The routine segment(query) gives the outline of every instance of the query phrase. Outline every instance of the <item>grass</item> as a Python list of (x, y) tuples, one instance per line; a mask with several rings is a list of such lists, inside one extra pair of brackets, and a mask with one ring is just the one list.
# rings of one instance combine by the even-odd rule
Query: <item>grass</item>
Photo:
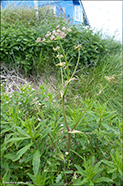
[[(105, 90), (102, 92), (98, 99), (100, 102), (102, 104), (108, 101), (108, 106), (109, 110), (115, 110), (118, 116), (121, 117), (122, 117), (122, 54), (117, 54), (113, 53), (115, 54), (105, 56), (102, 58), (94, 68), (86, 68), (84, 65), (83, 68), (75, 75), (78, 75), (79, 79), (78, 81), (71, 86), (71, 90), (69, 92), (68, 97), (69, 97), (71, 101), (69, 102), (73, 103), (73, 100), (77, 106), (79, 102), (79, 99), (77, 101), (75, 98), (76, 95), (78, 95), (78, 99), (80, 96), (86, 99), (88, 98), (93, 99), (95, 95), (99, 92), (99, 90), (106, 86)], [(108, 81), (106, 78), (106, 76), (110, 77), (114, 76), (114, 80), (113, 78), (112, 81)]]

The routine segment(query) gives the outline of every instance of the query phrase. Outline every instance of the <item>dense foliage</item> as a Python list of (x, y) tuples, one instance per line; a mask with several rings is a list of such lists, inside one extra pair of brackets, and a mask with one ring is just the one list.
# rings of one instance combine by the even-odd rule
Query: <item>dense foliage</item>
[[(9, 7), (8, 9), (2, 10), (1, 31), (1, 49), (2, 51), (1, 56), (1, 60), (8, 64), (10, 67), (14, 65), (15, 68), (20, 68), (24, 70), (26, 74), (42, 71), (42, 68), (45, 68), (50, 65), (50, 66), (55, 67), (55, 59), (52, 58), (54, 42), (46, 45), (41, 43), (37, 46), (35, 42), (37, 37), (44, 37), (47, 31), (51, 31), (55, 29), (58, 24), (64, 26), (69, 27), (69, 23), (61, 18), (59, 18), (53, 15), (52, 14), (49, 9), (45, 9), (43, 8), (39, 9), (39, 21), (36, 20), (34, 10), (32, 10), (20, 7), (21, 8), (15, 8)], [(80, 64), (89, 65), (94, 65), (98, 63), (103, 56), (107, 53), (112, 53), (115, 49), (115, 52), (121, 50), (121, 45), (117, 42), (112, 41), (111, 47), (107, 41), (107, 40), (101, 38), (99, 33), (94, 33), (92, 29), (83, 25), (77, 27), (75, 26), (71, 27), (72, 31), (63, 41), (64, 50), (67, 52), (67, 58), (71, 60), (71, 66), (75, 67), (74, 66), (77, 58), (77, 54), (73, 47), (75, 45), (80, 44), (84, 47), (82, 47)]]
[[(3, 186), (7, 184), (9, 186), (22, 184), (32, 186), (68, 186), (77, 186), (81, 185), (88, 186), (122, 186), (123, 181), (122, 174), (123, 165), (122, 146), (122, 131), (123, 127), (121, 111), (122, 100), (121, 95), (121, 83), (122, 79), (121, 72), (121, 45), (112, 38), (104, 39), (100, 38), (100, 33), (95, 33), (89, 28), (85, 28), (83, 25), (78, 27), (74, 26), (69, 28), (70, 25), (61, 18), (57, 18), (53, 15), (49, 18), (48, 13), (50, 13), (48, 9), (41, 9), (39, 22), (35, 21), (34, 10), (18, 9), (14, 8), (14, 12), (12, 8), (2, 11), (2, 60), (10, 67), (23, 69), (27, 75), (46, 70), (48, 75), (48, 66), (52, 67), (55, 74), (57, 69), (58, 86), (57, 93), (49, 92), (47, 85), (40, 85), (38, 90), (34, 90), (33, 87), (28, 85), (20, 86), (19, 90), (12, 93), (6, 93), (5, 88), (6, 82), (1, 84), (1, 177), (0, 181)], [(53, 40), (53, 36), (47, 38), (46, 35), (53, 31), (56, 33), (56, 28), (62, 30), (62, 37), (59, 33)], [(17, 15), (15, 22), (13, 21)]]
[(86, 110), (81, 119), (78, 125), (76, 132), (71, 135), (71, 146), (68, 156), (66, 150), (68, 142), (67, 141), (67, 131), (64, 122), (61, 105), (61, 99), (54, 101), (53, 93), (48, 93), (46, 88), (40, 85), (40, 91), (31, 90), (33, 88), (28, 86), (20, 88), (20, 92), (14, 92), (12, 96), (5, 94), (3, 89), (2, 96), (2, 120), (1, 124), (2, 146), (1, 156), (2, 160), (2, 182), (31, 182), (34, 184), (26, 184), (29, 185), (61, 185), (65, 185), (65, 183), (69, 185), (91, 185), (100, 186), (104, 183), (105, 185), (110, 186), (114, 184), (118, 186), (122, 186), (122, 129), (123, 125), (114, 112), (107, 110), (107, 103), (100, 105), (98, 101), (93, 102), (89, 107), (91, 100), (82, 101), (84, 100), (80, 97), (78, 101), (82, 103), (80, 108), (76, 108), (68, 106), (66, 108), (66, 116), (69, 127), (72, 128), (77, 121), (83, 111)]

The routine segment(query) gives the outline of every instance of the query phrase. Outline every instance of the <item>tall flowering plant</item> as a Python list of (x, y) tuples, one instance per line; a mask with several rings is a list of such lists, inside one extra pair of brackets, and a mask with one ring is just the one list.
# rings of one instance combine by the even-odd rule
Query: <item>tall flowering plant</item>
[[(79, 133), (83, 133), (81, 131), (75, 130), (76, 127), (80, 120), (87, 110), (88, 109), (91, 107), (92, 103), (90, 103), (90, 104), (85, 111), (80, 114), (80, 116), (78, 120), (75, 124), (72, 129), (69, 127), (66, 116), (65, 109), (65, 104), (64, 102), (66, 93), (70, 82), (78, 79), (74, 77), (80, 60), (80, 51), (82, 47), (79, 43), (77, 46), (74, 46), (74, 49), (78, 51), (78, 58), (76, 64), (76, 65), (73, 72), (71, 76), (70, 75), (69, 70), (69, 66), (70, 60), (68, 63), (65, 52), (62, 45), (61, 40), (65, 38), (68, 33), (72, 32), (71, 28), (62, 27), (60, 30), (60, 25), (58, 25), (55, 30), (51, 31), (53, 32), (48, 31), (44, 38), (41, 39), (39, 36), (36, 41), (37, 43), (42, 42), (42, 43), (47, 42), (47, 43), (53, 41), (57, 43), (57, 45), (54, 49), (54, 46), (53, 49), (56, 53), (57, 52), (56, 58), (58, 58), (59, 62), (59, 63), (55, 65), (60, 68), (61, 72), (61, 80), (62, 88), (60, 92), (61, 93), (62, 103), (62, 108), (64, 119), (65, 124), (68, 134), (68, 138), (67, 149), (65, 154), (68, 155), (70, 148), (71, 138), (71, 134)], [(54, 148), (56, 148), (56, 146), (53, 141), (53, 140), (49, 134), (51, 140), (53, 144)], [(65, 78), (62, 77), (65, 76)], [(64, 80), (65, 79), (67, 80)]]

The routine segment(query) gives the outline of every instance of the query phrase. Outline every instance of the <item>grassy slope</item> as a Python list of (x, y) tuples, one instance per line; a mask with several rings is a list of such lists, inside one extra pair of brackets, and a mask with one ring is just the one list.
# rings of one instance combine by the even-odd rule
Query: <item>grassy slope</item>
[[(68, 100), (71, 100), (72, 97), (72, 103), (74, 99), (77, 107), (78, 103), (80, 103), (75, 99), (76, 95), (80, 95), (81, 96), (85, 99), (86, 98), (92, 98), (98, 93), (100, 89), (106, 85), (108, 85), (107, 86), (105, 90), (101, 95), (99, 98), (100, 102), (103, 103), (107, 101), (109, 102), (108, 105), (111, 110), (116, 110), (121, 116), (122, 95), (122, 66), (121, 62), (122, 58), (121, 52), (119, 51), (120, 45), (114, 38), (107, 37), (107, 38), (103, 40), (104, 43), (110, 51), (110, 54), (105, 55), (103, 58), (100, 55), (100, 60), (94, 68), (85, 68), (85, 65), (77, 74), (79, 77), (79, 81), (75, 83), (71, 86), (71, 90), (69, 90), (68, 97)], [(22, 25), (22, 27), (36, 27), (38, 26), (36, 22), (35, 14), (34, 10), (26, 9), (14, 7), (14, 12), (12, 7), (11, 6), (6, 10), (2, 11), (2, 21), (4, 21), (8, 24), (10, 25), (15, 22), (15, 17), (16, 19), (16, 24), (18, 25)], [(51, 30), (52, 24), (50, 24), (49, 23), (49, 21), (52, 22), (52, 18), (50, 18), (46, 17), (47, 13), (48, 10), (42, 9), (39, 10), (41, 20), (40, 18), (38, 24), (42, 24), (44, 28), (44, 31), (48, 29), (48, 27), (47, 29), (48, 23)], [(107, 76), (110, 76), (110, 78), (113, 74), (116, 78), (116, 81), (109, 82), (103, 77)], [(50, 68), (46, 68), (48, 69), (43, 69), (48, 77), (51, 72), (50, 73)], [(58, 20), (53, 17), (54, 23), (55, 24), (59, 23)], [(52, 69), (52, 74), (53, 72), (53, 67)], [(100, 36), (101, 38), (101, 34), (100, 32)]]

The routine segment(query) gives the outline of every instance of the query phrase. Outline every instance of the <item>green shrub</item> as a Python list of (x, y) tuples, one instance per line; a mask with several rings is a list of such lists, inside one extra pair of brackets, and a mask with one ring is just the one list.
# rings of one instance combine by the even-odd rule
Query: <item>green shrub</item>
[[(34, 10), (27, 7), (24, 8), (22, 7), (11, 6), (7, 9), (2, 10), (1, 15), (2, 19), (1, 22), (1, 60), (8, 64), (9, 67), (20, 68), (24, 70), (27, 75), (31, 73), (37, 73), (41, 72), (49, 66), (55, 67), (56, 59), (52, 57), (54, 52), (52, 49), (54, 46), (54, 42), (46, 45), (41, 43), (37, 47), (35, 40), (39, 37), (43, 38), (47, 32), (56, 29), (56, 26), (60, 24), (62, 28), (62, 26), (69, 27), (69, 23), (59, 16), (59, 18), (52, 14), (48, 8), (39, 8), (39, 21), (36, 20), (35, 14)], [(121, 51), (121, 44), (117, 42), (112, 38), (102, 39), (100, 32), (95, 33), (90, 27), (86, 27), (83, 25), (76, 26), (74, 25), (71, 27), (72, 31), (62, 42), (65, 52), (67, 52), (67, 56), (68, 62), (71, 58), (71, 71), (75, 66), (75, 62), (78, 57), (76, 51), (74, 50), (74, 46), (80, 44), (82, 45), (79, 68), (83, 65), (88, 65), (92, 66), (100, 62), (100, 61), (105, 54), (115, 52), (115, 53)]]
[[(60, 23), (60, 24), (69, 25), (61, 18), (56, 18), (47, 8), (43, 8), (39, 9), (39, 17), (40, 17), (39, 21), (36, 21), (36, 19), (34, 15), (34, 10), (32, 9), (25, 8), (21, 7), (15, 8), (17, 7), (10, 7), (10, 8), (3, 10), (2, 11), (1, 37), (1, 60), (5, 62), (8, 66), (12, 68), (14, 67), (23, 69), (26, 74), (29, 75), (30, 73), (39, 72), (46, 66), (51, 64), (51, 65), (55, 64), (53, 62), (53, 58), (51, 58), (52, 54), (52, 50), (53, 44), (46, 47), (46, 46), (41, 44), (37, 46), (35, 41), (40, 34), (40, 37), (44, 37), (47, 31), (57, 27), (56, 26)], [(14, 14), (14, 19), (13, 17)]]

